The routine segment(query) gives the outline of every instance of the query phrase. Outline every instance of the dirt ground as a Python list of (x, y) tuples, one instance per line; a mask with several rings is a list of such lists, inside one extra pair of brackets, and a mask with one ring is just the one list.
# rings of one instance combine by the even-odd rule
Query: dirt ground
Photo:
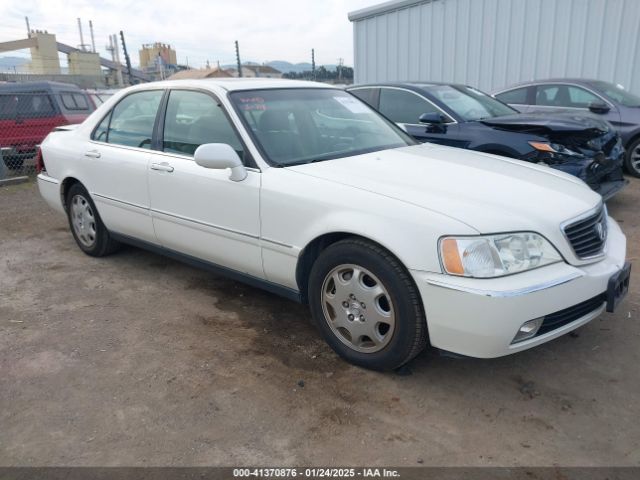
[(32, 183), (0, 188), (0, 465), (157, 465), (416, 465), (640, 466), (640, 245), (640, 180), (633, 179), (631, 186), (609, 203), (610, 214), (620, 222), (628, 238), (628, 257), (636, 262), (630, 294), (615, 314), (606, 314), (576, 332), (529, 351), (494, 360), (448, 358), (430, 350), (412, 362), (406, 375), (374, 373), (345, 364), (320, 339), (304, 306), (132, 247), (101, 260), (86, 256), (75, 246), (65, 218), (48, 209)]

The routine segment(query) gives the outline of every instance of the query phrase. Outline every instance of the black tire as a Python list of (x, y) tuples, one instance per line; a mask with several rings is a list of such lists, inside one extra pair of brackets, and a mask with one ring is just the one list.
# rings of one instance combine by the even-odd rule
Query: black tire
[[(389, 370), (398, 368), (417, 356), (428, 344), (427, 324), (421, 298), (412, 278), (397, 258), (385, 249), (367, 240), (353, 237), (331, 245), (321, 252), (310, 272), (308, 297), (313, 320), (327, 342), (342, 358), (355, 365), (374, 370)], [(358, 345), (349, 346), (345, 340), (346, 336), (342, 335), (330, 318), (332, 313), (343, 316), (342, 323), (352, 310), (346, 308), (336, 313), (328, 303), (323, 288), (333, 295), (334, 301), (346, 291), (331, 289), (332, 273), (340, 275), (341, 265), (351, 265), (364, 268), (367, 272), (361, 274), (367, 277), (369, 271), (380, 282), (391, 303), (391, 313), (395, 319), (391, 336), (380, 350), (369, 353), (356, 350)], [(364, 326), (368, 318), (358, 317), (364, 321), (360, 325)], [(346, 307), (349, 301), (343, 301), (342, 306)], [(367, 313), (365, 308), (361, 313)]]
[[(69, 188), (66, 199), (67, 214), (70, 228), (73, 236), (77, 244), (82, 251), (88, 255), (96, 257), (100, 257), (108, 255), (114, 252), (120, 247), (120, 243), (114, 240), (110, 235), (103, 223), (96, 208), (94, 203), (86, 189), (80, 183), (76, 183)], [(79, 235), (74, 226), (74, 201), (92, 213), (91, 221), (84, 221), (86, 225), (91, 227), (92, 234), (90, 236), (83, 233)], [(88, 239), (93, 239), (92, 243)]]
[[(640, 139), (639, 137), (629, 144), (625, 154), (624, 165), (625, 163), (625, 168), (629, 174), (640, 179)], [(634, 167), (634, 161), (633, 156), (636, 156), (635, 162), (637, 163)]]

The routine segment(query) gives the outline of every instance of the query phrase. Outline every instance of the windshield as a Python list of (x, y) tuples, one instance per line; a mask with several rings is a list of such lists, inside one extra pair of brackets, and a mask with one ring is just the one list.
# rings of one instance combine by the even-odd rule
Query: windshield
[(434, 96), (466, 121), (472, 121), (514, 114), (519, 112), (494, 98), (480, 91), (473, 88), (464, 86), (442, 85), (428, 86), (427, 91)]
[(415, 144), (414, 140), (359, 99), (341, 90), (331, 89), (291, 88), (232, 92), (230, 98), (254, 140), (269, 162), (281, 166), (288, 166), (339, 158)]
[(640, 97), (625, 90), (622, 86), (602, 81), (592, 82), (593, 87), (610, 100), (627, 107), (640, 107)]

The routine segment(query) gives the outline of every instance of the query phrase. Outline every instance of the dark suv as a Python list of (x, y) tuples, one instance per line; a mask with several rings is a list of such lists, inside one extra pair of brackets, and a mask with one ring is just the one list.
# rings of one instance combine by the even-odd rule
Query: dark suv
[(0, 85), (0, 147), (5, 164), (11, 169), (18, 169), (22, 167), (25, 159), (34, 157), (37, 147), (52, 129), (58, 126), (82, 122), (94, 109), (87, 94), (74, 85), (47, 81), (42, 82), (8, 83)]

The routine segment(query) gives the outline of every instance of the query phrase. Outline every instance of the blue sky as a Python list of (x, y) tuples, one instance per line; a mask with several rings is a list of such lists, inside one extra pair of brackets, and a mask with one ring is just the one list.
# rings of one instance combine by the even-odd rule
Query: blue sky
[[(104, 56), (109, 56), (104, 48), (108, 41), (108, 35), (123, 30), (134, 66), (138, 63), (138, 50), (142, 44), (159, 41), (170, 44), (177, 50), (178, 62), (202, 67), (208, 59), (213, 66), (218, 60), (223, 64), (234, 62), (234, 39), (240, 42), (242, 59), (261, 62), (273, 60), (286, 60), (295, 63), (310, 60), (310, 48), (316, 48), (316, 64), (333, 64), (343, 57), (346, 65), (353, 65), (352, 27), (347, 18), (348, 12), (376, 4), (379, 0), (238, 0), (234, 1), (224, 0), (158, 0), (149, 2), (117, 0), (82, 1), (78, 0), (1, 0), (0, 5), (0, 16), (3, 20), (0, 29), (0, 42), (26, 37), (25, 15), (29, 17), (32, 29), (46, 30), (56, 34), (58, 41), (76, 46), (80, 43), (76, 17), (82, 17), (85, 43), (89, 42), (88, 20), (93, 20), (97, 50)], [(28, 49), (3, 55), (29, 56)]]

